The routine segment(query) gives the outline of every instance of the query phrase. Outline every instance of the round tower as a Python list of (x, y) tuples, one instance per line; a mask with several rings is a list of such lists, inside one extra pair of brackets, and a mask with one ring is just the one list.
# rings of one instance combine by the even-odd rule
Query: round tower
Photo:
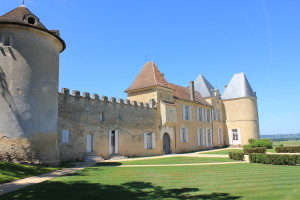
[(0, 17), (0, 115), (0, 134), (10, 137), (23, 137), (28, 138), (32, 141), (38, 149), (39, 155), (43, 160), (57, 159), (58, 152), (57, 147), (52, 145), (57, 145), (58, 108), (58, 83), (59, 61), (59, 55), (65, 48), (65, 43), (60, 37), (58, 31), (50, 31), (40, 22), (39, 18), (34, 15), (24, 6), (21, 6), (1, 16)]
[(253, 91), (244, 73), (238, 73), (240, 74), (235, 74), (226, 88), (222, 97), (224, 106), (224, 110), (226, 115), (226, 123), (228, 131), (228, 141), (230, 145), (237, 146), (248, 144), (248, 139), (259, 139), (259, 123), (258, 114), (257, 99), (256, 95)]

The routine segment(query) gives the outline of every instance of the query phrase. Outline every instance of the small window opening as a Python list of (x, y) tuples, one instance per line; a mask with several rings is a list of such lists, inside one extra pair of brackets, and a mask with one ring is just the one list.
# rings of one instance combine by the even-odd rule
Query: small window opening
[(10, 46), (10, 37), (6, 36), (7, 37), (4, 37), (3, 45), (6, 46)]
[(35, 23), (35, 19), (33, 17), (29, 17), (28, 19), (28, 23), (34, 25)]

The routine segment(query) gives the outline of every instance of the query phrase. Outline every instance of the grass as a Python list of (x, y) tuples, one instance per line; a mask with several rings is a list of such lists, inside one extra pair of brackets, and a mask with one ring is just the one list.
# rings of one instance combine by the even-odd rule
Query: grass
[[(243, 152), (243, 150), (241, 149), (222, 149), (224, 150), (213, 151), (200, 153), (203, 154), (215, 154), (228, 155), (228, 152), (232, 151), (237, 152)], [(267, 149), (267, 152), (272, 153), (276, 153), (275, 150), (276, 149)]]
[(243, 150), (241, 149), (221, 149), (223, 150), (211, 151), (201, 153), (200, 151), (201, 154), (215, 154), (228, 155), (228, 152), (232, 151), (237, 152), (243, 152)]
[(0, 162), (0, 183), (4, 183), (9, 182), (20, 179), (38, 175), (54, 171), (58, 169), (60, 169), (64, 167), (71, 167), (71, 165), (67, 163), (68, 164), (63, 164), (62, 166), (58, 167), (49, 167), (33, 166), (20, 164), (5, 162)]
[(285, 146), (300, 146), (300, 140), (290, 140), (288, 141), (273, 141), (273, 144), (274, 148), (279, 145), (282, 144)]
[(113, 199), (132, 200), (185, 199), (213, 199), (217, 200), (242, 199), (247, 200), (262, 199), (267, 200), (274, 199), (283, 199), (288, 200), (299, 199), (300, 187), (300, 167), (294, 166), (280, 166), (256, 164), (232, 164), (228, 165), (194, 166), (146, 167), (91, 167), (74, 174), (58, 178), (1, 196), (0, 199), (11, 200), (11, 199), (34, 200), (51, 200), (55, 199), (74, 200), (86, 200), (91, 199), (96, 200), (109, 200)]
[(149, 159), (141, 160), (122, 161), (120, 163), (124, 165), (141, 165), (164, 164), (178, 164), (197, 163), (204, 163), (223, 162), (229, 162), (233, 161), (228, 158), (215, 158), (197, 157), (168, 157), (166, 158)]

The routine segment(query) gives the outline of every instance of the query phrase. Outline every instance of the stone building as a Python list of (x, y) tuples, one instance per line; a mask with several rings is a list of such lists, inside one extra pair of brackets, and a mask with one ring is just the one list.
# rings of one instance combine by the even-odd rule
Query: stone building
[(54, 163), (63, 160), (80, 160), (87, 156), (96, 156), (106, 158), (113, 156), (145, 156), (187, 152), (229, 145), (239, 146), (248, 143), (249, 138), (259, 138), (259, 126), (256, 95), (253, 91), (244, 73), (235, 74), (222, 95), (201, 75), (187, 87), (169, 83), (153, 61), (146, 63), (134, 81), (125, 91), (128, 96), (127, 100), (106, 97), (95, 94), (91, 95), (86, 92), (74, 91), (64, 88), (58, 93), (58, 83), (59, 55), (66, 47), (57, 30), (53, 31), (46, 28), (39, 19), (24, 6), (21, 6), (0, 17), (0, 134), (6, 138), (19, 138), (30, 142), (40, 161)]

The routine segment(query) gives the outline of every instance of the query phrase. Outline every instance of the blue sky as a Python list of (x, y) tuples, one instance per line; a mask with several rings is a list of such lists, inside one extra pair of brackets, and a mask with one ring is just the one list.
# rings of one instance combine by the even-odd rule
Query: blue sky
[[(87, 1), (69, 0), (27, 0), (25, 5), (50, 29), (60, 29), (62, 38), (67, 42), (67, 49), (61, 54), (60, 77), (60, 86), (119, 98), (126, 98), (124, 91), (131, 83), (144, 63), (148, 60), (155, 61), (169, 82), (185, 86), (201, 73), (216, 87), (222, 91), (234, 73), (245, 72), (253, 88), (257, 92), (258, 98), (261, 134), (269, 134), (292, 133), (300, 132), (300, 91), (299, 87), (300, 61), (300, 0), (145, 0), (91, 0)], [(20, 5), (21, 0), (1, 0), (0, 13), (2, 14)]]

